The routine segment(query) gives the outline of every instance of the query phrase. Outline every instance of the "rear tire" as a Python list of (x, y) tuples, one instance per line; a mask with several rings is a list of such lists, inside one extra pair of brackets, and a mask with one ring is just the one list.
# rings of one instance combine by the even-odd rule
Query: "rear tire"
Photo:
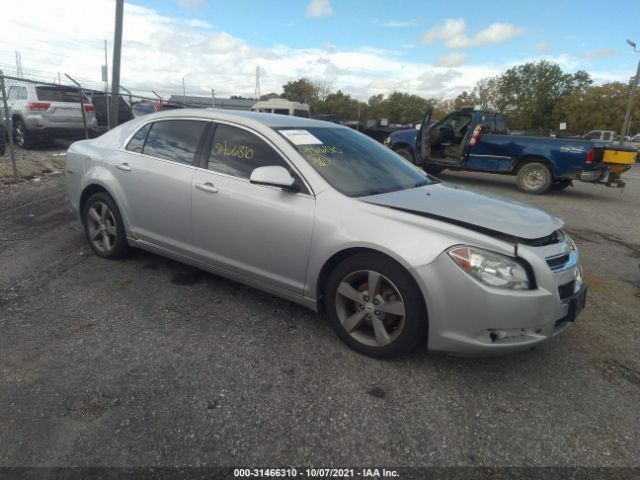
[(519, 189), (525, 193), (536, 194), (544, 194), (550, 189), (553, 183), (553, 176), (551, 171), (547, 165), (539, 162), (530, 162), (532, 163), (527, 163), (521, 167), (517, 174), (517, 184)]
[(125, 257), (130, 251), (130, 247), (127, 242), (126, 237), (126, 233), (120, 212), (115, 202), (109, 194), (105, 192), (99, 192), (90, 196), (85, 205), (82, 216), (86, 238), (95, 254), (100, 257), (111, 260), (119, 259)]
[(409, 273), (400, 265), (391, 259), (382, 255), (373, 253), (360, 253), (346, 259), (336, 267), (329, 277), (325, 291), (325, 309), (336, 334), (352, 349), (362, 354), (377, 358), (393, 358), (407, 353), (425, 338), (427, 331), (427, 313), (422, 293)]
[(30, 132), (29, 132), (21, 119), (17, 119), (13, 121), (14, 139), (17, 145), (21, 148), (29, 148), (33, 144), (32, 140)]

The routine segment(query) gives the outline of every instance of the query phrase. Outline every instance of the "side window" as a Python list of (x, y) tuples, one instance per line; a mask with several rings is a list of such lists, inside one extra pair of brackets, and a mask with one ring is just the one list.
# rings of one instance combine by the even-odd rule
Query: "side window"
[(609, 132), (604, 132), (603, 136), (603, 140), (607, 141), (611, 140), (611, 133)]
[(502, 135), (507, 134), (507, 131), (503, 116), (498, 115), (494, 118), (496, 119), (496, 124), (495, 133), (498, 134)]
[(289, 109), (275, 109), (274, 108), (273, 113), (278, 114), (285, 115), (289, 115)]
[(481, 127), (483, 132), (486, 133), (494, 133), (496, 129), (495, 126), (495, 116), (493, 115), (485, 114), (482, 118)]
[(27, 88), (25, 87), (21, 87), (20, 90), (19, 95), (19, 99), (22, 100), (26, 100), (28, 99)]
[(153, 123), (149, 132), (143, 148), (143, 153), (159, 158), (170, 160), (187, 164), (192, 164), (199, 143), (208, 122), (192, 120), (168, 120)]
[(130, 151), (138, 153), (142, 153), (145, 141), (148, 133), (151, 127), (151, 124), (147, 124), (136, 132), (136, 133), (129, 142), (126, 148), (129, 152)]
[(253, 134), (243, 129), (223, 124), (218, 124), (209, 156), (208, 165), (209, 170), (242, 178), (248, 179), (254, 169), (264, 166), (282, 166), (290, 170), (290, 168), (278, 153), (263, 141)]
[(15, 86), (11, 86), (9, 89), (7, 96), (7, 99), (10, 100), (14, 100), (17, 98), (18, 90), (19, 87)]

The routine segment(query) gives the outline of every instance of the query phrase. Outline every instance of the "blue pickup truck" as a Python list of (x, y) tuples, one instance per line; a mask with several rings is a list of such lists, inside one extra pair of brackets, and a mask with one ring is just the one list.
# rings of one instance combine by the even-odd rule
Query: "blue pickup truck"
[(564, 189), (577, 180), (623, 187), (624, 183), (602, 163), (604, 143), (580, 139), (560, 139), (509, 135), (502, 114), (466, 108), (450, 113), (436, 123), (430, 124), (431, 110), (427, 112), (419, 129), (400, 130), (392, 133), (383, 142), (406, 159), (422, 167), (429, 173), (436, 174), (446, 169), (486, 172), (516, 176), (519, 189), (527, 193), (542, 194), (552, 189)]

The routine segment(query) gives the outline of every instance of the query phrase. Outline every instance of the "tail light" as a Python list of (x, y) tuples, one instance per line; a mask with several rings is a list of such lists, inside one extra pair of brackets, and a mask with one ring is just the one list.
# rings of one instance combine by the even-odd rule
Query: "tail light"
[(86, 105), (85, 103), (84, 108), (84, 110), (87, 112), (95, 112), (96, 109), (94, 105)]
[(32, 111), (47, 111), (49, 108), (51, 104), (47, 102), (29, 102), (27, 106), (28, 109)]
[(594, 148), (592, 147), (586, 152), (585, 162), (587, 165), (591, 165), (593, 163), (594, 157)]
[(472, 147), (476, 145), (479, 138), (480, 137), (481, 127), (480, 125), (477, 125), (474, 129), (469, 145)]

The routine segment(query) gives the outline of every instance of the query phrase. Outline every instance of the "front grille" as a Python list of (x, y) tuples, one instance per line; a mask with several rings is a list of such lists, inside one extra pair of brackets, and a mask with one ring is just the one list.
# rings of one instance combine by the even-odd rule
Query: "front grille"
[(556, 270), (560, 269), (569, 261), (570, 257), (569, 253), (559, 255), (555, 256), (546, 258), (546, 262), (552, 270)]
[(575, 281), (571, 281), (571, 282), (561, 285), (558, 288), (558, 292), (561, 300), (564, 300), (572, 296), (575, 286)]

